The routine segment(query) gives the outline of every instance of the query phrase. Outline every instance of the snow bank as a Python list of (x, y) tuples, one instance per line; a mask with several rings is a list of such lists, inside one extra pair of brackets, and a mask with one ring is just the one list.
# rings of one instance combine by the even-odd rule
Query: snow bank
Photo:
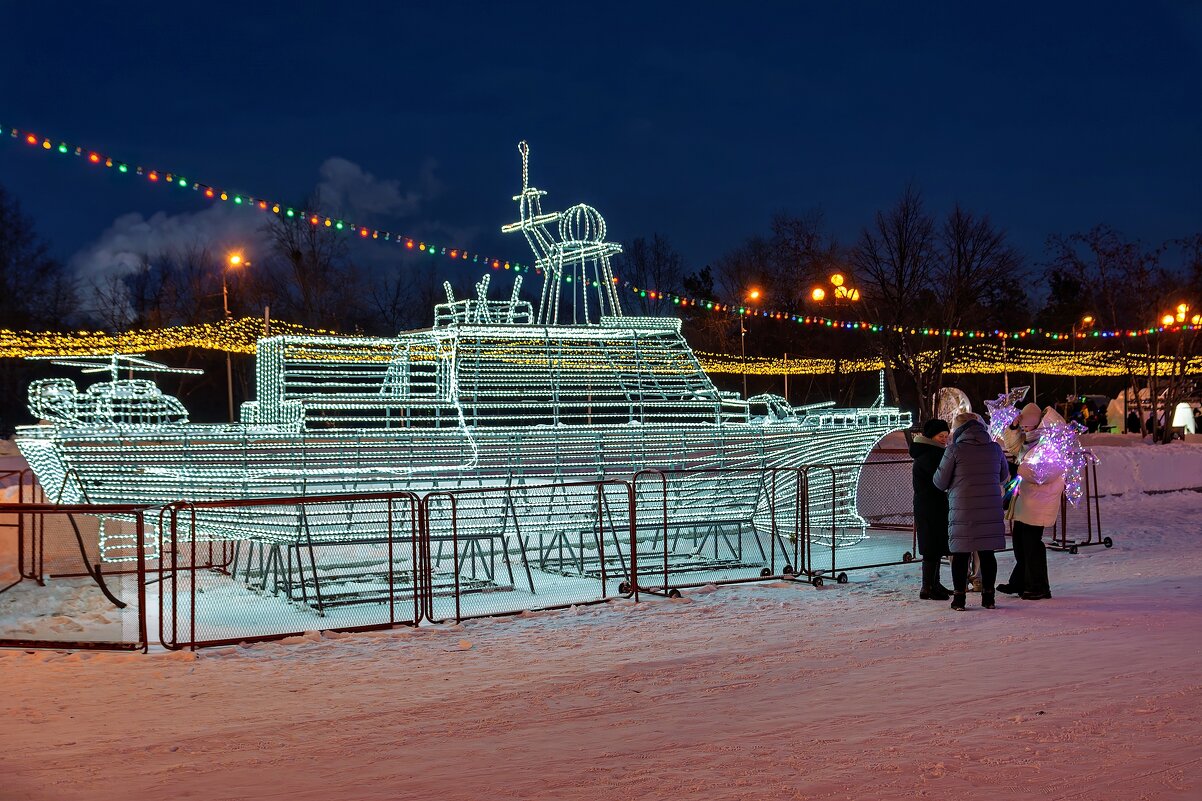
[[(1137, 435), (1103, 434), (1084, 435), (1081, 442), (1098, 456), (1098, 492), (1103, 495), (1116, 495), (1135, 492), (1163, 492), (1190, 489), (1202, 489), (1202, 443), (1176, 441), (1166, 445), (1157, 445)], [(882, 457), (896, 458), (898, 454), (889, 452), (906, 448), (902, 432), (894, 432), (880, 442), (877, 453)]]
[(1099, 493), (1105, 495), (1138, 492), (1161, 492), (1202, 488), (1202, 445), (1177, 442), (1165, 445), (1139, 444), (1126, 442), (1119, 446), (1109, 445), (1088, 445), (1098, 457), (1097, 473)]

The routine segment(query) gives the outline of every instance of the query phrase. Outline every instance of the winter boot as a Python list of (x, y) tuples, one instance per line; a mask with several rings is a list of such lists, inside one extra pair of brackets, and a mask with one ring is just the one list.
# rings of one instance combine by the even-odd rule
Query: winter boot
[(986, 609), (995, 609), (995, 592), (987, 592), (983, 591), (981, 595), (982, 607)]
[(928, 600), (946, 601), (951, 597), (951, 593), (941, 585), (937, 584), (931, 587), (923, 587), (920, 593), (920, 599)]
[(966, 601), (965, 594), (961, 593), (955, 593), (952, 598), (950, 609), (957, 611), (964, 611), (966, 608)]

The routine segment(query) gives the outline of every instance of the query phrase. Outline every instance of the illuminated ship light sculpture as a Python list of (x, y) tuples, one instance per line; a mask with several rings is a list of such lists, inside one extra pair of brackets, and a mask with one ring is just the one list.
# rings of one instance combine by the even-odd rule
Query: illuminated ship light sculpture
[[(767, 509), (764, 477), (772, 469), (822, 463), (860, 464), (882, 435), (910, 424), (910, 415), (879, 401), (869, 408), (835, 409), (828, 404), (794, 408), (774, 394), (746, 398), (716, 389), (680, 333), (679, 319), (623, 316), (609, 259), (621, 246), (605, 241), (605, 222), (595, 209), (579, 204), (562, 213), (541, 211), (541, 192), (528, 183), (528, 150), (522, 142), (523, 174), (519, 221), (502, 229), (525, 234), (544, 278), (538, 309), (519, 298), (520, 275), (508, 300), (489, 300), (486, 274), (472, 299), (456, 299), (447, 284), (447, 302), (436, 306), (433, 327), (384, 338), (273, 336), (257, 342), (255, 400), (243, 403), (238, 424), (191, 424), (182, 405), (144, 379), (118, 379), (119, 371), (157, 368), (144, 360), (112, 361), (110, 380), (79, 392), (69, 379), (37, 380), (29, 389), (30, 409), (43, 423), (19, 429), (18, 444), (51, 499), (64, 503), (141, 503), (330, 495), (408, 490), (415, 492), (493, 487), (514, 487), (509, 514), (547, 505), (546, 491), (522, 489), (553, 482), (625, 479), (646, 468), (732, 471), (671, 497), (671, 519), (751, 523)], [(198, 511), (196, 530), (213, 539), (249, 540), (276, 545), (294, 543), (302, 531), (325, 542), (370, 540), (380, 531), (382, 503), (362, 502), (314, 521), (292, 506)], [(865, 528), (856, 510), (857, 470), (834, 493), (812, 490), (809, 504), (846, 531)], [(503, 522), (496, 511), (479, 511), (459, 529), (495, 530)], [(105, 559), (130, 558), (132, 540), (103, 539)], [(561, 536), (563, 530), (523, 533), (524, 540)], [(555, 527), (591, 524), (558, 516)]]

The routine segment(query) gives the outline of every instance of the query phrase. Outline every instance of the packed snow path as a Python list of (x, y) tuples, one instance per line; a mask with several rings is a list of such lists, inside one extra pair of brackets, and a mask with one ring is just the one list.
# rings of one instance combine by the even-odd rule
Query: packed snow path
[[(1031, 603), (999, 595), (999, 608), (950, 612), (946, 603), (917, 600), (916, 566), (852, 574), (851, 585), (770, 584), (692, 591), (683, 600), (652, 600), (414, 630), (322, 637), (203, 652), (147, 655), (0, 652), (5, 724), (0, 731), (0, 797), (7, 799), (87, 799), (183, 797), (214, 799), (895, 799), (932, 798), (1197, 799), (1202, 790), (1202, 493), (1104, 498), (1103, 520), (1117, 547), (1049, 555), (1055, 599)], [(1007, 554), (999, 559), (1003, 578), (1013, 562)]]

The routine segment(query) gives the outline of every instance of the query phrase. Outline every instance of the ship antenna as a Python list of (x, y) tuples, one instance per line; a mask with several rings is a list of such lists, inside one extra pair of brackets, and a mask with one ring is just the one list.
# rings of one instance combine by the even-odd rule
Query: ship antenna
[(529, 149), (528, 143), (524, 140), (521, 140), (518, 145), (518, 148), (522, 158), (522, 188), (523, 194), (529, 188), (528, 178), (528, 171)]

